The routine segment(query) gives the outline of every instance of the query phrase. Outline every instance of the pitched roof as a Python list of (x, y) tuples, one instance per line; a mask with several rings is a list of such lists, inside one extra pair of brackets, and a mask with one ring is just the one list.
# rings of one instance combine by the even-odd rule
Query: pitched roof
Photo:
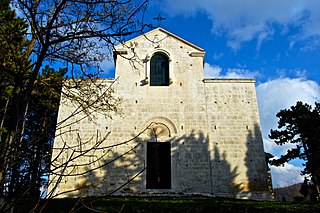
[[(201, 48), (189, 42), (174, 34), (164, 29), (159, 27), (160, 28), (157, 28), (145, 33), (144, 34), (131, 39), (125, 42), (126, 43), (148, 36), (150, 34), (154, 33), (155, 31), (159, 31), (169, 35), (182, 42), (198, 50), (199, 51), (204, 52), (204, 49)], [(117, 46), (116, 48), (121, 45), (122, 44), (118, 45)]]

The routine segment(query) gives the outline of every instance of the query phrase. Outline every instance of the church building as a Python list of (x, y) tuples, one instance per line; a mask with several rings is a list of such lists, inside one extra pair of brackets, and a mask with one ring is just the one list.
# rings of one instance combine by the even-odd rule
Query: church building
[(157, 28), (115, 47), (114, 55), (115, 69), (115, 79), (99, 79), (102, 85), (113, 91), (112, 96), (118, 100), (117, 111), (107, 116), (97, 110), (91, 112), (90, 120), (83, 111), (77, 112), (79, 104), (66, 99), (62, 94), (57, 123), (64, 121), (62, 126), (57, 130), (52, 157), (54, 173), (50, 175), (48, 192), (57, 197), (101, 196), (111, 195), (136, 196), (169, 196), (198, 195), (263, 200), (272, 200), (270, 175), (264, 153), (254, 79), (204, 79), (204, 60), (205, 50), (161, 28)]

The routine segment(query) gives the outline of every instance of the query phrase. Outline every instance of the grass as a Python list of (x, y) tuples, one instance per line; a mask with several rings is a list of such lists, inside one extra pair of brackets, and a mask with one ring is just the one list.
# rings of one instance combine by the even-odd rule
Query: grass
[[(221, 212), (226, 213), (231, 213), (235, 212), (239, 213), (243, 212), (248, 213), (255, 212), (264, 213), (275, 212), (279, 213), (286, 212), (304, 212), (320, 212), (320, 203), (315, 204), (303, 202), (283, 202), (261, 201), (257, 201), (217, 198), (202, 198), (198, 197), (184, 198), (174, 198), (170, 197), (162, 198), (122, 198), (112, 197), (104, 198), (100, 197), (98, 198), (90, 197), (92, 198), (76, 199), (65, 199), (43, 200), (41, 204), (43, 207), (43, 203), (47, 201), (44, 212), (91, 212), (126, 213), (137, 212), (142, 213), (146, 212), (165, 213), (175, 212), (182, 213), (212, 212), (217, 213)], [(19, 202), (13, 212), (27, 212), (35, 206), (36, 201), (26, 199)]]

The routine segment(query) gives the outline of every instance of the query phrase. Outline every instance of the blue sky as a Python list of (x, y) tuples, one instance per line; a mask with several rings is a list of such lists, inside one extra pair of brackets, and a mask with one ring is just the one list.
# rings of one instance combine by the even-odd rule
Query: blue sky
[[(255, 78), (261, 121), (265, 150), (276, 156), (282, 155), (289, 146), (276, 146), (267, 136), (271, 128), (277, 128), (276, 114), (280, 109), (287, 108), (294, 104), (299, 100), (312, 104), (316, 101), (320, 101), (320, 25), (320, 0), (283, 0), (279, 1), (273, 0), (201, 0), (197, 1), (191, 0), (152, 0), (149, 5), (146, 16), (146, 22), (158, 26), (158, 22), (152, 19), (160, 15), (166, 19), (161, 22), (161, 27), (205, 49), (205, 76), (212, 78), (218, 77), (229, 78)], [(273, 185), (276, 187), (293, 184), (304, 180), (299, 174), (301, 170), (301, 162), (296, 160), (282, 167), (272, 167)]]
[[(298, 100), (312, 104), (320, 101), (320, 0), (314, 0), (197, 0), (151, 0), (148, 7), (145, 18), (145, 23), (152, 23), (156, 28), (159, 23), (154, 19), (159, 14), (166, 19), (161, 22), (161, 27), (206, 50), (204, 75), (209, 78), (255, 78), (257, 95), (258, 100), (265, 151), (277, 156), (284, 154), (291, 145), (278, 146), (268, 138), (268, 133), (277, 127), (276, 113), (280, 110), (294, 105)], [(304, 181), (300, 174), (302, 161), (295, 160), (282, 167), (271, 167), (274, 188)], [(103, 69), (107, 71), (106, 77), (114, 77), (114, 63), (110, 61), (105, 61), (101, 64)]]
[[(210, 77), (223, 77), (256, 78), (256, 85), (265, 150), (277, 156), (283, 155), (289, 146), (280, 147), (275, 145), (267, 136), (271, 128), (277, 128), (277, 120), (275, 116), (279, 110), (295, 104), (299, 100), (312, 104), (316, 101), (320, 101), (320, 25), (320, 0), (284, 0), (280, 1), (272, 0), (262, 0), (258, 1), (252, 0), (202, 0), (198, 1), (190, 0), (165, 0), (161, 1), (152, 1), (147, 12), (147, 22), (152, 22), (157, 26), (157, 22), (152, 19), (160, 13), (166, 19), (161, 22), (161, 27), (205, 49), (206, 53), (205, 60), (205, 76)], [(303, 181), (299, 174), (301, 170), (301, 162), (296, 160), (282, 167), (272, 167), (273, 185), (277, 187)]]
[[(290, 146), (278, 146), (268, 138), (268, 133), (277, 127), (276, 113), (281, 109), (287, 108), (293, 105), (299, 100), (311, 104), (320, 100), (320, 0), (314, 0), (174, 0), (150, 0), (145, 19), (145, 23), (152, 23), (156, 28), (158, 24), (154, 18), (159, 14), (166, 19), (161, 22), (161, 27), (206, 50), (205, 61), (205, 76), (209, 78), (255, 78), (257, 95), (258, 100), (265, 151), (269, 152), (276, 156), (283, 154)], [(282, 167), (271, 167), (273, 185), (277, 187), (302, 182), (303, 178), (299, 174), (301, 170), (301, 161), (296, 160)], [(101, 65), (106, 72), (105, 77), (114, 77), (114, 61), (104, 61)]]

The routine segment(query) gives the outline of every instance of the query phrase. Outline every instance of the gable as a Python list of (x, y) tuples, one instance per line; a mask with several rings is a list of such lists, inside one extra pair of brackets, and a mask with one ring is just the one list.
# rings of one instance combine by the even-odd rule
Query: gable
[[(117, 46), (114, 55), (116, 71), (116, 76), (126, 76), (125, 84), (130, 84), (134, 83), (139, 84), (142, 82), (148, 84), (150, 80), (160, 80), (150, 86), (162, 85), (192, 84), (201, 81), (203, 78), (203, 68), (205, 51), (201, 48), (167, 31), (161, 28), (158, 28), (128, 41)], [(157, 71), (153, 67), (152, 58), (156, 55), (162, 55), (167, 58), (166, 63), (167, 64), (166, 69), (160, 69), (158, 74), (154, 73)], [(161, 72), (163, 75), (159, 76)], [(155, 72), (151, 72), (153, 69)], [(155, 76), (159, 74), (156, 78)]]
[(205, 50), (189, 42), (170, 32), (165, 30), (162, 28), (157, 28), (155, 29), (150, 31), (144, 34), (129, 40), (123, 43), (116, 46), (115, 49), (121, 53), (121, 51), (125, 48), (135, 46), (140, 43), (144, 41), (147, 41), (151, 43), (154, 48), (158, 48), (161, 47), (161, 43), (166, 42), (166, 40), (171, 40), (170, 44), (175, 44), (172, 46), (176, 46), (181, 45), (189, 47), (192, 51), (193, 52), (199, 52), (203, 54), (204, 56)]

